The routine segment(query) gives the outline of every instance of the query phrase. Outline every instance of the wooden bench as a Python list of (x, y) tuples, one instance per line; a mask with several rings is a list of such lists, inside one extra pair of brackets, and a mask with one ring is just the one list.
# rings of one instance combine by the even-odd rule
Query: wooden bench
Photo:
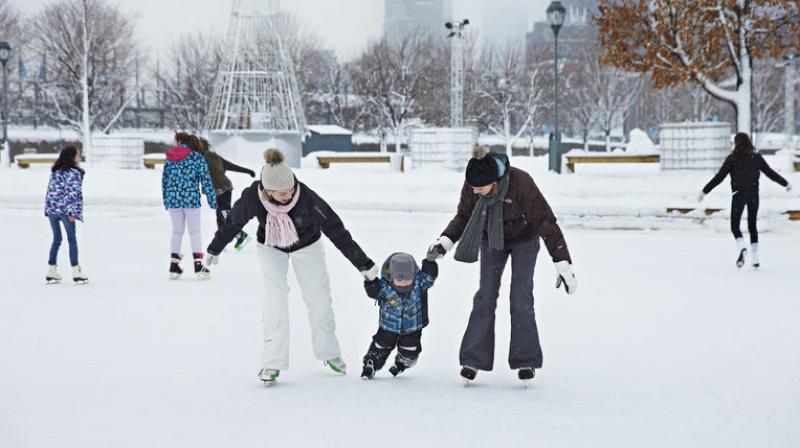
[(31, 164), (53, 164), (57, 161), (59, 154), (22, 154), (15, 156), (15, 161), (19, 168), (25, 169), (29, 168)]
[[(667, 208), (667, 214), (672, 214), (676, 213), (683, 214), (688, 214), (699, 209), (691, 208)], [(707, 208), (703, 210), (704, 216), (710, 216), (723, 210), (721, 209), (711, 208)]]
[[(338, 163), (352, 164), (359, 163), (385, 163), (392, 164), (392, 155), (387, 155), (361, 156), (353, 155), (351, 156), (321, 156), (317, 157), (319, 165), (323, 169), (329, 169), (331, 164)], [(405, 172), (404, 160), (403, 156), (398, 155), (395, 157), (401, 157), (400, 164), (400, 171)]]
[(575, 164), (599, 164), (622, 163), (660, 163), (660, 155), (656, 154), (652, 154), (650, 155), (570, 155), (566, 155), (567, 162), (566, 166), (569, 173), (575, 173)]
[[(699, 209), (689, 208), (667, 208), (667, 214), (679, 213), (680, 214), (688, 214)], [(787, 216), (790, 221), (800, 221), (800, 210), (792, 210), (782, 213)], [(705, 216), (711, 216), (723, 210), (721, 209), (711, 208), (702, 209)]]
[(162, 154), (152, 154), (143, 156), (143, 161), (145, 168), (150, 169), (155, 169), (157, 165), (163, 165), (165, 162), (165, 156)]

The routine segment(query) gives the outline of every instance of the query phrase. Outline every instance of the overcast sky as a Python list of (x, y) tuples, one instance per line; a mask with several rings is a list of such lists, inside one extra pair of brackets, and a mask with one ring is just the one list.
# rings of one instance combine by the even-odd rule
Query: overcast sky
[[(343, 58), (351, 58), (364, 47), (368, 39), (379, 35), (382, 29), (383, 15), (383, 0), (281, 0), (282, 7), (298, 15), (306, 25), (316, 30), (325, 47), (333, 49)], [(211, 29), (221, 34), (226, 30), (233, 0), (105, 0), (118, 4), (124, 11), (139, 14), (138, 31), (148, 47), (160, 52), (173, 38), (196, 29)], [(493, 28), (502, 28), (504, 17), (508, 17), (509, 24), (519, 17), (520, 13), (528, 15), (529, 21), (542, 20), (549, 0), (503, 0), (503, 4), (517, 4), (506, 14), (496, 11), (490, 14), (484, 14), (485, 8), (497, 3), (491, 0), (453, 0), (455, 17), (469, 17), (480, 28), (482, 16), (491, 17)], [(10, 4), (26, 13), (35, 13), (44, 5), (56, 0), (10, 0)]]

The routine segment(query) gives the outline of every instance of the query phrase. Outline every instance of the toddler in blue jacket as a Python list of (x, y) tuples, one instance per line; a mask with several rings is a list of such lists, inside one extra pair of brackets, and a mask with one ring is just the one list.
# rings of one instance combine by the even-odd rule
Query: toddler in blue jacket
[(415, 365), (421, 351), (421, 338), (422, 330), (428, 323), (427, 291), (432, 287), (438, 274), (438, 267), (433, 254), (428, 254), (420, 270), (413, 256), (406, 253), (394, 253), (383, 264), (380, 277), (370, 281), (365, 281), (364, 286), (368, 296), (376, 300), (380, 307), (379, 328), (374, 336), (367, 352), (363, 359), (362, 379), (372, 379), (377, 371), (382, 368), (392, 351), (397, 347), (397, 353), (394, 364), (389, 370), (394, 376)]

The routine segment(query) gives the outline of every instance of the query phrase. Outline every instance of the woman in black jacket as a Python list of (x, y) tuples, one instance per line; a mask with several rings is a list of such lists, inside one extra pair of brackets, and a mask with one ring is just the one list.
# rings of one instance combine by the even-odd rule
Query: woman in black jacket
[(700, 201), (726, 178), (730, 174), (732, 191), (731, 222), (731, 229), (737, 244), (738, 256), (736, 264), (740, 268), (744, 265), (747, 248), (740, 227), (740, 223), (745, 207), (748, 211), (748, 227), (751, 244), (751, 263), (754, 268), (759, 268), (757, 217), (759, 205), (759, 179), (762, 172), (770, 179), (791, 191), (791, 187), (787, 180), (771, 169), (763, 157), (756, 152), (749, 136), (745, 133), (737, 133), (734, 139), (734, 150), (725, 160), (720, 170), (703, 189), (698, 199)]
[(330, 284), (321, 237), (323, 233), (360, 272), (365, 280), (374, 280), (378, 274), (378, 268), (353, 239), (338, 216), (325, 201), (306, 185), (296, 180), (290, 167), (286, 164), (280, 151), (272, 149), (265, 153), (266, 164), (261, 170), (261, 179), (245, 189), (208, 247), (207, 265), (217, 264), (219, 255), (251, 219), (256, 218), (259, 222), (257, 234), (258, 252), (265, 289), (263, 304), (264, 345), (259, 379), (267, 386), (275, 383), (280, 371), (289, 367), (288, 269), (290, 259), (304, 300), (309, 312), (314, 355), (336, 373), (345, 374), (346, 370), (336, 335)]

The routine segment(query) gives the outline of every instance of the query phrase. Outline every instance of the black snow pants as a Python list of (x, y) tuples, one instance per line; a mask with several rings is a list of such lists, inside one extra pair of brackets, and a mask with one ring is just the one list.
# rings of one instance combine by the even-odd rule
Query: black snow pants
[(511, 332), (509, 363), (512, 370), (527, 367), (542, 368), (543, 358), (534, 311), (533, 276), (539, 248), (539, 239), (533, 241), (518, 243), (500, 250), (491, 249), (486, 240), (482, 243), (480, 255), (480, 287), (473, 300), (473, 307), (460, 349), (460, 364), (482, 370), (491, 371), (493, 367), (495, 342), (495, 311), (505, 265), (510, 257), (512, 270), (510, 298)]
[(731, 229), (734, 237), (738, 239), (743, 237), (740, 227), (740, 223), (745, 207), (747, 208), (748, 216), (748, 229), (751, 243), (758, 243), (758, 238), (757, 219), (759, 204), (759, 194), (756, 192), (738, 192), (733, 194), (731, 212)]
[(395, 358), (395, 365), (401, 372), (415, 365), (422, 350), (421, 343), (422, 330), (413, 333), (402, 335), (381, 329), (375, 334), (363, 361), (372, 360), (376, 372), (380, 370), (384, 365), (394, 348), (397, 347), (397, 354)]
[[(228, 190), (217, 195), (217, 201), (216, 218), (218, 230), (221, 229), (231, 209), (232, 194), (233, 190)], [(246, 233), (242, 230), (237, 236), (237, 240), (241, 240)]]

